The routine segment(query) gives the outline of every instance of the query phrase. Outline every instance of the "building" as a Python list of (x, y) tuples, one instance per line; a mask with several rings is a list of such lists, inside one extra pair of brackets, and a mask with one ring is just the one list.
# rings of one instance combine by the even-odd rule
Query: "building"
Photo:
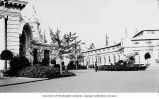
[(108, 65), (113, 64), (122, 58), (123, 50), (121, 46), (121, 43), (118, 43), (118, 44), (111, 46), (104, 47), (102, 48), (94, 49), (83, 52), (84, 59), (84, 63), (83, 64), (87, 66), (91, 66), (96, 64), (95, 63), (96, 61), (98, 66), (101, 65)]
[(98, 66), (103, 65), (108, 65), (113, 64), (119, 60), (124, 60), (129, 56), (134, 56), (135, 62), (135, 64), (145, 64), (146, 60), (145, 59), (145, 54), (148, 53), (151, 57), (150, 59), (152, 63), (156, 63), (158, 61), (159, 57), (159, 30), (144, 30), (131, 37), (133, 38), (125, 37), (123, 38), (120, 43), (116, 44), (117, 45), (108, 46), (101, 48), (85, 51), (83, 53), (84, 57), (84, 61), (83, 64), (87, 66), (95, 65), (95, 63), (96, 61)]
[[(40, 25), (39, 21), (35, 18), (35, 20), (29, 21), (22, 17), (21, 12), (24, 9), (28, 2), (24, 1), (16, 0), (1, 0), (0, 3), (0, 43), (0, 53), (4, 50), (10, 50), (16, 57), (16, 55), (23, 56), (27, 57), (30, 61), (32, 63), (35, 61), (40, 61), (44, 58), (46, 58), (50, 60), (50, 58), (52, 54), (52, 47), (48, 44), (43, 41), (45, 41), (43, 37), (40, 37), (44, 35), (42, 33), (40, 30)], [(5, 62), (2, 60), (0, 60), (0, 70), (4, 70)]]

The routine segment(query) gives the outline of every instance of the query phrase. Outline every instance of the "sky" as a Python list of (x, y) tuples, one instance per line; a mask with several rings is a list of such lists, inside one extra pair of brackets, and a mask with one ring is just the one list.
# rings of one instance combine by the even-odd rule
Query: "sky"
[(47, 33), (47, 38), (49, 38), (49, 34), (47, 30), (50, 26), (55, 32), (58, 27), (61, 31), (61, 33), (70, 33), (68, 32), (76, 33), (79, 37), (79, 39), (86, 43), (85, 47), (89, 47), (90, 43), (94, 43), (96, 48), (104, 47), (105, 45), (105, 40), (106, 34), (108, 35), (109, 39), (108, 38), (109, 45), (111, 45), (115, 43), (119, 43), (124, 36), (132, 37), (133, 35), (142, 30), (149, 29), (159, 29), (159, 9), (158, 0), (27, 0), (29, 1), (29, 3), (23, 11), (24, 15), (30, 16), (34, 15), (33, 4), (36, 11), (37, 16), (42, 25), (41, 26), (41, 27), (46, 29)]

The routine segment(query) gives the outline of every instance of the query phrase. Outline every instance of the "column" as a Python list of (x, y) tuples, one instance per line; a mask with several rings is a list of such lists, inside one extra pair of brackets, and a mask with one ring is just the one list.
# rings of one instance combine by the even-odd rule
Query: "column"
[[(1, 17), (0, 18), (0, 55), (2, 51), (5, 50), (5, 45), (6, 47), (5, 42), (5, 18)], [(0, 70), (4, 70), (5, 68), (4, 69), (5, 63), (5, 61), (4, 60), (0, 60)]]

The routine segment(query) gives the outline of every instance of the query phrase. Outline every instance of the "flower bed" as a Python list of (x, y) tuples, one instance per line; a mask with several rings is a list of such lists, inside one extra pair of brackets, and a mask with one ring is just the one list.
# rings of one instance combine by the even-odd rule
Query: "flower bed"
[(146, 66), (142, 66), (138, 64), (131, 65), (127, 64), (128, 65), (103, 65), (98, 67), (98, 70), (102, 70), (113, 71), (133, 71), (144, 70), (148, 67)]
[(61, 75), (60, 72), (59, 68), (48, 67), (37, 64), (38, 65), (34, 65), (30, 67), (27, 67), (23, 69), (20, 71), (19, 70), (18, 76), (21, 77), (37, 78), (54, 78), (61, 77), (70, 76), (74, 76), (75, 74), (74, 73), (70, 73), (70, 72), (64, 75)]

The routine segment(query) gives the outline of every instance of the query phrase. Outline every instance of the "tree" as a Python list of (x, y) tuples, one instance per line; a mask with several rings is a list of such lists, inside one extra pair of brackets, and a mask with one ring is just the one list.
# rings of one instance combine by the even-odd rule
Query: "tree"
[(132, 56), (130, 56), (129, 59), (131, 61), (135, 61), (134, 57)]
[(1, 60), (5, 60), (5, 71), (7, 71), (7, 60), (11, 60), (13, 57), (13, 53), (9, 50), (3, 50), (1, 53), (0, 58)]
[(94, 43), (91, 43), (88, 49), (89, 50), (94, 49), (95, 48)]
[[(82, 40), (77, 40), (78, 36), (76, 36), (76, 33), (70, 33), (72, 32), (63, 35), (62, 37), (60, 33), (62, 32), (58, 29), (57, 28), (56, 32), (52, 32), (54, 31), (51, 29), (49, 29), (52, 42), (52, 46), (54, 47), (54, 50), (57, 50), (57, 55), (59, 60), (60, 58), (60, 63), (62, 62), (63, 56), (65, 54), (69, 54), (70, 57), (73, 56), (72, 58), (74, 59), (74, 58), (78, 59), (76, 58), (77, 54), (78, 53), (79, 53), (81, 49), (80, 44), (84, 44), (80, 41)], [(61, 63), (60, 65), (60, 71), (62, 75), (62, 70)]]

